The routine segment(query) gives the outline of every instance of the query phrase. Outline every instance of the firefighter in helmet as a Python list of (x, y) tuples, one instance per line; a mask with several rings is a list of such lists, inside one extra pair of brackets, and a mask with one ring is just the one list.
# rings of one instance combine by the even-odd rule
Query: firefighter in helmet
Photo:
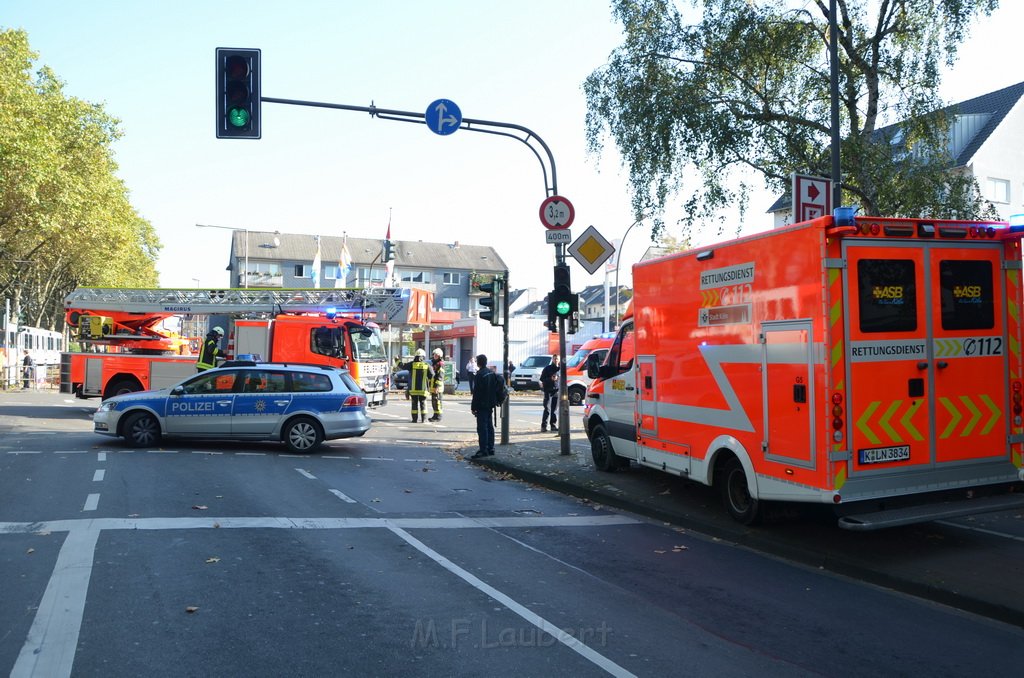
[(219, 343), (224, 334), (224, 329), (218, 326), (212, 329), (207, 335), (200, 351), (196, 364), (197, 372), (201, 372), (216, 367), (216, 360), (223, 357), (223, 353), (219, 347)]
[(422, 349), (418, 349), (415, 353), (413, 361), (410, 365), (409, 373), (408, 392), (411, 397), (411, 412), (412, 422), (422, 422), (426, 421), (425, 407), (426, 397), (430, 384), (433, 379), (433, 371), (430, 365), (426, 360), (426, 352)]
[(431, 403), (433, 414), (429, 421), (434, 422), (438, 422), (442, 420), (443, 407), (442, 400), (444, 385), (444, 355), (441, 348), (436, 348), (432, 351), (431, 366), (433, 373), (433, 378), (430, 384)]

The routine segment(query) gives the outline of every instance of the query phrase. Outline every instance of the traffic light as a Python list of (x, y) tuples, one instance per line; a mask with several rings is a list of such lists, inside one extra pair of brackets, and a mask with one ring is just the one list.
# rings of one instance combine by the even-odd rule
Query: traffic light
[(549, 329), (553, 332), (557, 332), (559, 318), (570, 320), (578, 313), (578, 295), (571, 292), (570, 270), (568, 264), (559, 264), (554, 267), (554, 288), (548, 296), (548, 315)]
[(220, 139), (227, 138), (242, 138), (261, 139), (260, 114), (261, 93), (260, 82), (260, 49), (242, 49), (216, 48), (216, 137)]
[(491, 325), (498, 326), (503, 324), (503, 302), (504, 280), (501, 276), (495, 276), (491, 283), (481, 283), (479, 286), (480, 291), (488, 293), (489, 297), (480, 300), (480, 305), (488, 309), (480, 312), (480, 318), (489, 321)]
[(389, 240), (383, 240), (383, 250), (382, 259), (384, 263), (385, 263), (395, 260), (395, 254), (393, 242)]

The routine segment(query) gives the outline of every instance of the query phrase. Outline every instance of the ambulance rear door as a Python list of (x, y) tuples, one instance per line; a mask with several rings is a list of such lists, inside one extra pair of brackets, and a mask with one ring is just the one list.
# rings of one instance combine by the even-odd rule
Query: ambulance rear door
[[(850, 478), (939, 472), (942, 478), (920, 479), (913, 484), (922, 487), (934, 479), (944, 486), (960, 484), (972, 478), (969, 466), (1008, 459), (1007, 429), (1008, 372), (1001, 251), (999, 244), (918, 241), (884, 243), (852, 240), (844, 243), (845, 269), (847, 367), (849, 400)], [(880, 490), (898, 489), (899, 483), (881, 483)]]

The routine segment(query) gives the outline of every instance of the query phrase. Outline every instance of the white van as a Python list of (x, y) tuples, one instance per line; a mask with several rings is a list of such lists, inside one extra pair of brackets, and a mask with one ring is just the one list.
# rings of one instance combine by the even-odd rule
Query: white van
[(529, 390), (537, 390), (541, 389), (540, 378), (542, 370), (551, 363), (551, 355), (530, 355), (513, 371), (511, 382), (514, 389), (518, 391)]

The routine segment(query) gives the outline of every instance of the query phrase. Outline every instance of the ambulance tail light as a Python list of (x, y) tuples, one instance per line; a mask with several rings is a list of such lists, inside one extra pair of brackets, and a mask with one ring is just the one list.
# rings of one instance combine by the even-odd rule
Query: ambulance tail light
[(832, 419), (833, 437), (834, 442), (841, 442), (843, 438), (842, 429), (845, 427), (843, 403), (843, 397), (841, 393), (834, 392), (831, 399), (833, 405), (832, 409), (833, 421)]
[(1012, 383), (1012, 412), (1014, 416), (1014, 426), (1020, 426), (1022, 422), (1022, 410), (1024, 410), (1022, 406), (1022, 400), (1024, 400), (1024, 395), (1022, 395), (1022, 384), (1019, 380)]

